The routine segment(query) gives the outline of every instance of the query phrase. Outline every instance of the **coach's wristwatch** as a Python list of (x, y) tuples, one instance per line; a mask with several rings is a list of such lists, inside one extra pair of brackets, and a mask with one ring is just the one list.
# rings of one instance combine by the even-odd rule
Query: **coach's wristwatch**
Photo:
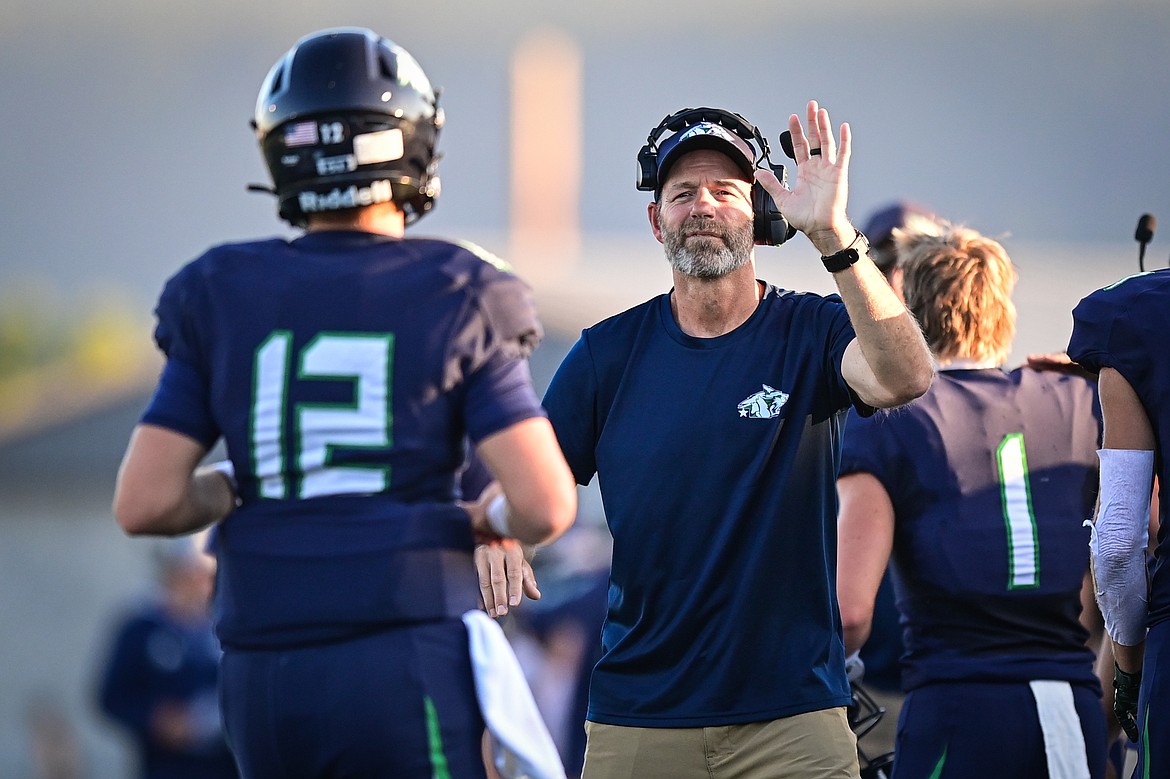
[(822, 255), (821, 259), (826, 269), (831, 273), (836, 273), (849, 267), (869, 252), (869, 243), (865, 236), (855, 227), (855, 238), (847, 247), (831, 255), (826, 256)]

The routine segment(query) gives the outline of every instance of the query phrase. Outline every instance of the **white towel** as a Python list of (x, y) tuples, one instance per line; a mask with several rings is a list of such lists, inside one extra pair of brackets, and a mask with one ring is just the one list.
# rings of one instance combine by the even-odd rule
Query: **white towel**
[(1036, 680), (1030, 682), (1043, 734), (1050, 779), (1090, 779), (1084, 736), (1076, 709), (1071, 687), (1068, 682), (1051, 680)]
[(498, 624), (483, 611), (473, 610), (463, 614), (463, 621), (467, 628), (478, 702), (490, 736), (492, 758), (496, 769), (504, 779), (565, 779), (565, 773), (556, 748), (536, 705), (521, 668), (504, 633)]

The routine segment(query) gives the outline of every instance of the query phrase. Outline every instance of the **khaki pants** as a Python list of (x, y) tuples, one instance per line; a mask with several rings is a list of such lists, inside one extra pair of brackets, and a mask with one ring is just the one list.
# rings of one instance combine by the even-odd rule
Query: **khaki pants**
[(582, 779), (857, 779), (859, 772), (855, 738), (848, 725), (845, 708), (833, 708), (768, 721), (703, 728), (645, 728), (586, 723), (587, 740)]

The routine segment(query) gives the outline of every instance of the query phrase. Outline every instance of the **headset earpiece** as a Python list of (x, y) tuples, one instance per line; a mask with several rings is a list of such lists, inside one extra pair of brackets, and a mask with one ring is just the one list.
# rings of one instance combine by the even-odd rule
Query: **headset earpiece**
[(789, 225), (786, 219), (777, 207), (773, 198), (759, 183), (754, 183), (752, 187), (752, 202), (754, 219), (753, 226), (753, 238), (756, 245), (778, 246), (795, 235), (796, 230)]
[[(759, 182), (752, 182), (752, 203), (754, 219), (753, 237), (756, 245), (778, 246), (796, 234), (795, 228), (791, 227), (779, 209), (770, 193)], [(784, 165), (773, 163), (765, 156), (770, 168), (782, 185), (786, 185), (786, 170)]]
[(655, 191), (657, 187), (657, 152), (652, 143), (648, 143), (639, 151), (637, 159), (638, 166), (636, 182), (636, 188), (640, 191)]

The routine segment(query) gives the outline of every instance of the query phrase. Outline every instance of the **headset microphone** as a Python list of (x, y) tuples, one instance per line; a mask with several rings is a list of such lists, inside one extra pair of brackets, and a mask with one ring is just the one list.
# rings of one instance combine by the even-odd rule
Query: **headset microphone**
[(1135, 239), (1139, 244), (1139, 269), (1144, 273), (1144, 258), (1146, 247), (1152, 240), (1156, 226), (1156, 218), (1151, 214), (1147, 213), (1140, 216), (1135, 232)]
[(786, 156), (795, 161), (795, 154), (792, 140), (791, 131), (785, 130), (779, 135), (779, 142), (782, 149)]

